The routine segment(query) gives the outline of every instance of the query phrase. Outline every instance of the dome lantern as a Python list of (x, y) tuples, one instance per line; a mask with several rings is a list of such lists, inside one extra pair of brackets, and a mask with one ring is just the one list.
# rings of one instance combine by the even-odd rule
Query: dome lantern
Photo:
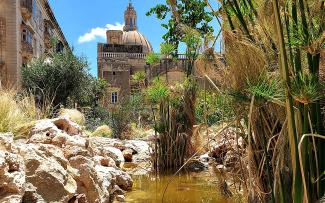
[(124, 14), (125, 25), (123, 29), (125, 31), (133, 31), (137, 30), (137, 15), (135, 10), (132, 4), (131, 0), (130, 0), (127, 8)]

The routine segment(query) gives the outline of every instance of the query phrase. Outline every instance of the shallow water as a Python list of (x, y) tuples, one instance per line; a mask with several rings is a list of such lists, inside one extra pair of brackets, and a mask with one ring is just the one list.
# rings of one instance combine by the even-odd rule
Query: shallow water
[(164, 201), (162, 201), (163, 192), (170, 179), (173, 176), (164, 176), (157, 179), (154, 175), (150, 176), (133, 176), (134, 183), (132, 191), (126, 194), (126, 202), (143, 203), (162, 203), (160, 202), (169, 203), (234, 203), (237, 201), (227, 198), (220, 193), (218, 185), (218, 181), (216, 176), (207, 172), (202, 172), (200, 173), (195, 173), (179, 175), (173, 178), (173, 181), (169, 185), (167, 190), (164, 196)]

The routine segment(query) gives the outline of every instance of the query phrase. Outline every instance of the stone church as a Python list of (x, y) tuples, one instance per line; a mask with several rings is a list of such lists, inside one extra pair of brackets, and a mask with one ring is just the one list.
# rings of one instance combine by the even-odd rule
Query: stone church
[(99, 43), (97, 47), (98, 63), (98, 77), (106, 80), (109, 84), (109, 97), (107, 102), (110, 104), (118, 103), (122, 95), (130, 95), (131, 91), (131, 80), (134, 73), (138, 71), (144, 71), (145, 69), (146, 62), (145, 62), (147, 54), (153, 51), (152, 46), (145, 36), (138, 31), (137, 22), (137, 14), (134, 7), (130, 1), (124, 15), (125, 24), (123, 31), (117, 30), (108, 30), (106, 34), (107, 36), (107, 43)]

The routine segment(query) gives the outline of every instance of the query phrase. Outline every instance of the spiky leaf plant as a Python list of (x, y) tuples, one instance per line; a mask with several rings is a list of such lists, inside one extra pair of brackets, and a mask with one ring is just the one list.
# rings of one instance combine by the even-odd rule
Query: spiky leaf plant
[(300, 73), (299, 72), (298, 76), (291, 81), (291, 88), (292, 86), (291, 92), (295, 100), (303, 104), (309, 104), (314, 102), (320, 99), (325, 96), (321, 93), (322, 85), (318, 82), (316, 77), (312, 75)]

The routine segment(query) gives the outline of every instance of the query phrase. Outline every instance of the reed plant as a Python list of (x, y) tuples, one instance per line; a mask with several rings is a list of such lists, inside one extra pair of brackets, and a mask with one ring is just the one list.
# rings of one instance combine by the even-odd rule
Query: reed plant
[[(280, 1), (222, 0), (220, 12), (215, 14), (216, 18), (222, 18), (223, 22), (222, 27), (225, 45), (225, 54), (227, 66), (231, 79), (226, 87), (246, 97), (251, 98), (251, 102), (244, 100), (237, 100), (242, 104), (238, 107), (247, 113), (237, 115), (248, 122), (248, 136), (245, 140), (248, 144), (248, 153), (249, 173), (246, 177), (247, 186), (246, 190), (249, 202), (315, 202), (323, 197), (325, 190), (325, 181), (320, 179), (320, 174), (325, 171), (324, 156), (324, 141), (312, 136), (308, 139), (304, 139), (299, 150), (298, 146), (304, 134), (324, 134), (324, 117), (321, 113), (322, 103), (322, 94), (324, 87), (319, 79), (320, 55), (324, 45), (325, 11), (324, 1), (313, 0), (307, 1), (300, 0)], [(262, 73), (267, 77), (261, 78)]]

